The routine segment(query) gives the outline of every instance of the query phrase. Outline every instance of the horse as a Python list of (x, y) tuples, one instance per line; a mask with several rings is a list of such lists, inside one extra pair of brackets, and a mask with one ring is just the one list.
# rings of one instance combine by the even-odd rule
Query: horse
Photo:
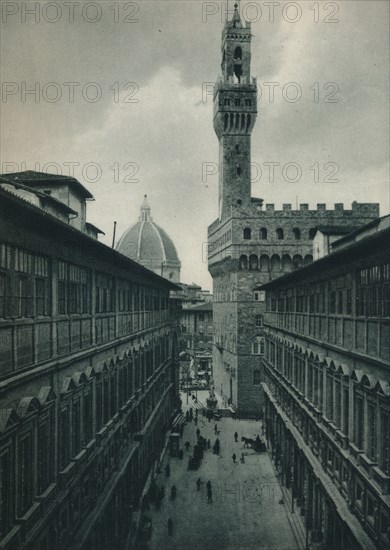
[(242, 436), (241, 440), (244, 441), (244, 448), (248, 446), (253, 447), (254, 443), (255, 443), (254, 439), (250, 438), (249, 438)]

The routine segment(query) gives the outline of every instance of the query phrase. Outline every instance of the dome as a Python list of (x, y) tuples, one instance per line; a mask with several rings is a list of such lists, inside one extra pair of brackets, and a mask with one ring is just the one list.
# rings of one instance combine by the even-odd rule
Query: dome
[(172, 240), (162, 228), (154, 222), (150, 214), (151, 209), (147, 201), (147, 196), (145, 195), (140, 214), (139, 221), (124, 232), (117, 245), (116, 250), (121, 253), (158, 274), (174, 282), (179, 282), (180, 278), (180, 261), (174, 244)]

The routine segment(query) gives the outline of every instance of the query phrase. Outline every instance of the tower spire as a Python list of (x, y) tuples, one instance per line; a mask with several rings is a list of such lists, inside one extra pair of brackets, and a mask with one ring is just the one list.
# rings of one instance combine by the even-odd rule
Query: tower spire
[(142, 221), (151, 221), (151, 209), (148, 203), (147, 199), (147, 195), (145, 193), (144, 198), (144, 200), (141, 206), (140, 212), (140, 216), (139, 220)]

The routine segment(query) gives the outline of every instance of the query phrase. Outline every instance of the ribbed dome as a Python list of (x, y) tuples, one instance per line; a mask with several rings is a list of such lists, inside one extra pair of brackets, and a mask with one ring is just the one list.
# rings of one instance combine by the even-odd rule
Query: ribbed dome
[[(145, 197), (141, 210), (141, 214), (138, 222), (125, 231), (118, 243), (116, 247), (117, 251), (138, 262), (159, 274), (176, 281), (179, 281), (180, 265), (180, 261), (174, 243), (164, 230), (152, 220), (150, 213), (150, 208)], [(172, 273), (172, 268), (179, 271), (176, 273)]]

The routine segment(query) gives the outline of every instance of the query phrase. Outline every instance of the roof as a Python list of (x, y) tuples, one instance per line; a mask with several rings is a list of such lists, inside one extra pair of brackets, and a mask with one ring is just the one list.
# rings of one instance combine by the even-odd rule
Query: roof
[(144, 261), (159, 262), (173, 261), (179, 263), (177, 252), (172, 240), (163, 229), (152, 221), (147, 221), (143, 222), (138, 222), (127, 230), (125, 231), (116, 247), (117, 251), (132, 259), (142, 262)]
[(315, 228), (318, 230), (322, 233), (328, 235), (344, 235), (356, 230), (358, 228), (356, 227), (336, 226), (332, 226), (320, 225)]
[(211, 302), (206, 302), (189, 308), (185, 311), (201, 311), (199, 312), (208, 311), (213, 311), (213, 303)]
[(355, 229), (350, 231), (347, 235), (336, 240), (333, 244), (333, 246), (337, 246), (347, 242), (350, 240), (354, 240), (355, 237), (365, 232), (370, 229), (372, 229), (384, 224), (388, 223), (390, 219), (390, 215), (387, 215), (380, 218), (377, 218)]
[(93, 199), (93, 195), (76, 179), (73, 177), (55, 174), (50, 174), (42, 172), (32, 171), (24, 171), (22, 172), (8, 173), (0, 175), (0, 176), (5, 178), (11, 182), (16, 183), (21, 183), (33, 187), (37, 186), (41, 187), (45, 184), (55, 186), (66, 184), (70, 185), (76, 192), (85, 198)]
[[(49, 203), (53, 205), (58, 209), (63, 211), (67, 213), (76, 215), (78, 213), (63, 202), (48, 194), (34, 189), (21, 183), (17, 183), (5, 177), (0, 176), (0, 184), (5, 184), (11, 186), (16, 190), (20, 190), (32, 193), (40, 198), (45, 202)], [(2, 188), (6, 191), (13, 194), (17, 195), (21, 200), (25, 200), (27, 202), (34, 204), (25, 197), (21, 197), (18, 193), (9, 188), (8, 188), (3, 185)]]
[[(4, 203), (7, 201), (13, 206), (19, 208), (39, 220), (39, 225), (43, 231), (51, 231), (56, 229), (62, 231), (65, 235), (66, 242), (72, 242), (76, 240), (86, 244), (88, 250), (95, 251), (97, 257), (104, 257), (108, 258), (112, 264), (132, 272), (134, 278), (138, 281), (147, 283), (147, 279), (165, 288), (175, 290), (180, 290), (180, 287), (120, 253), (85, 233), (64, 222), (31, 203), (24, 200), (14, 194), (7, 192), (0, 185), (0, 204), (4, 204), (4, 209), (8, 208)], [(21, 216), (24, 223), (27, 216)]]
[(169, 263), (173, 262), (179, 267), (180, 263), (174, 243), (165, 231), (152, 220), (150, 207), (147, 201), (147, 197), (145, 194), (143, 203), (141, 207), (139, 221), (124, 232), (116, 247), (117, 251), (128, 257), (141, 263), (154, 264)]
[(93, 224), (89, 222), (86, 222), (85, 224), (87, 228), (89, 228), (97, 232), (98, 233), (105, 235), (105, 233), (99, 228)]
[(330, 269), (345, 270), (348, 266), (350, 262), (358, 260), (364, 264), (364, 256), (368, 257), (374, 254), (379, 254), (383, 261), (388, 261), (390, 258), (390, 250), (389, 246), (390, 238), (390, 227), (388, 227), (356, 242), (354, 242), (348, 247), (337, 250), (326, 256), (304, 267), (277, 278), (270, 282), (257, 287), (257, 289), (266, 290), (270, 290), (283, 287), (287, 285), (302, 282), (309, 278), (317, 278), (325, 276), (326, 271)]

